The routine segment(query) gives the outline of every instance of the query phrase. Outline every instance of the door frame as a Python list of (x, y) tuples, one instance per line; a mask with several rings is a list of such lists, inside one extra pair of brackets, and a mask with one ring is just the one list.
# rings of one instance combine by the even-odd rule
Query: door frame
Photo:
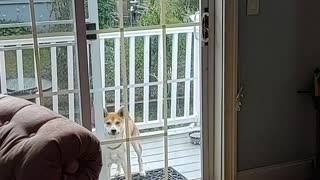
[(224, 166), (225, 170), (224, 174), (225, 176), (225, 180), (237, 180), (237, 104), (239, 100), (238, 93), (238, 40), (238, 22), (239, 2), (236, 0), (226, 0), (225, 27), (225, 85), (225, 90), (224, 109), (225, 107), (224, 116), (224, 137), (225, 135), (224, 149), (225, 155), (224, 153), (225, 162)]
[(73, 6), (74, 24), (75, 37), (76, 45), (75, 50), (76, 48), (75, 58), (77, 61), (78, 68), (77, 73), (79, 88), (80, 113), (80, 117), (82, 125), (90, 131), (92, 131), (91, 115), (90, 96), (90, 90), (89, 75), (88, 77), (89, 71), (89, 67), (87, 62), (88, 58), (87, 43), (86, 33), (85, 10), (85, 5), (84, 0), (73, 0)]
[[(214, 180), (236, 180), (237, 176), (237, 116), (236, 101), (238, 85), (238, 69), (238, 4), (238, 0), (218, 0), (212, 1), (202, 0), (202, 5), (208, 5), (210, 15), (209, 22), (210, 36), (208, 46), (202, 46), (202, 115), (203, 123), (202, 127), (203, 133), (203, 179)], [(208, 161), (208, 159), (213, 161)]]
[[(215, 143), (214, 134), (214, 130), (215, 124), (209, 119), (214, 119), (214, 111), (211, 110), (214, 109), (214, 91), (210, 91), (214, 88), (214, 83), (208, 83), (210, 82), (214, 82), (214, 66), (211, 65), (214, 60), (213, 55), (210, 55), (210, 49), (214, 48), (212, 38), (215, 35), (209, 31), (208, 44), (206, 45), (202, 40), (201, 47), (201, 127), (202, 135), (201, 133), (202, 141), (201, 143), (202, 147), (202, 179), (215, 180), (213, 176), (214, 168), (214, 162), (209, 160), (214, 160), (214, 146), (215, 148), (214, 141)], [(207, 8), (208, 8), (209, 17), (211, 16), (210, 11), (214, 8), (210, 0), (201, 0), (201, 15), (202, 17)], [(210, 25), (215, 24), (210, 20), (214, 18), (209, 18), (209, 23), (209, 29), (211, 29), (215, 26), (211, 27)], [(203, 20), (201, 17), (201, 25)], [(209, 98), (203, 98), (207, 96)]]

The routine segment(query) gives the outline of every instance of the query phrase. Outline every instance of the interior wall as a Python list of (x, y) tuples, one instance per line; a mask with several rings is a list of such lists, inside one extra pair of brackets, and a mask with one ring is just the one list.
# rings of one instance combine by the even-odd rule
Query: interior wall
[(257, 16), (246, 16), (246, 0), (239, 0), (239, 81), (244, 87), (244, 97), (242, 101), (243, 106), (238, 115), (238, 171), (240, 171), (308, 158), (313, 156), (315, 152), (315, 112), (312, 106), (312, 102), (309, 96), (295, 93), (299, 90), (309, 90), (312, 86), (312, 73), (315, 67), (320, 67), (320, 0), (260, 0), (260, 14)]

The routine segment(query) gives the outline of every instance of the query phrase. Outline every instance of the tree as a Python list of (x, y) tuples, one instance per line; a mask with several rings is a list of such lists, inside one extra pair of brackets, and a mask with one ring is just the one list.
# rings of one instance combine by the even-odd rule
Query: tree
[[(166, 20), (166, 24), (174, 24), (190, 22), (189, 15), (193, 14), (197, 11), (199, 10), (199, 4), (197, 4), (198, 0), (167, 0), (166, 3), (165, 8), (166, 6), (165, 16)], [(153, 3), (148, 10), (143, 13), (142, 14), (139, 21), (141, 25), (145, 26), (154, 25), (159, 25), (160, 23), (161, 8), (159, 2), (160, 1), (154, 2), (153, 0)]]
[(99, 25), (100, 29), (114, 28), (117, 26), (118, 22), (118, 15), (116, 7), (116, 3), (115, 0), (98, 0), (98, 9)]

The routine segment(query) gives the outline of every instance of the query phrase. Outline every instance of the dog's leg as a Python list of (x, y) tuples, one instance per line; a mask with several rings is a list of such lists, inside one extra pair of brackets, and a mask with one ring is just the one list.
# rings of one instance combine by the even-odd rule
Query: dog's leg
[(106, 180), (111, 180), (111, 165), (113, 164), (107, 164), (106, 167)]
[(121, 163), (119, 162), (117, 162), (117, 169), (115, 173), (116, 178), (117, 177), (120, 176), (121, 172)]
[(124, 158), (121, 158), (121, 165), (123, 169), (125, 175), (125, 179), (128, 180), (127, 167), (127, 160), (125, 155)]
[(142, 147), (140, 143), (141, 142), (135, 141), (131, 143), (133, 144), (132, 145), (138, 157), (139, 168), (139, 172), (140, 176), (144, 176), (142, 177), (146, 176), (146, 174), (144, 168), (142, 157)]

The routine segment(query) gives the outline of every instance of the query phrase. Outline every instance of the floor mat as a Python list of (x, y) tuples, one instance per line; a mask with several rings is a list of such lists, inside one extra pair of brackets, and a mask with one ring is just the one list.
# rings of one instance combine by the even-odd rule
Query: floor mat
[[(164, 170), (162, 167), (161, 169), (157, 169), (148, 171), (146, 171), (146, 176), (144, 177), (139, 176), (139, 174), (134, 174), (132, 178), (132, 180), (163, 180), (164, 178)], [(168, 179), (171, 180), (187, 180), (187, 178), (186, 178), (173, 168), (171, 167), (169, 167), (168, 170)], [(125, 180), (125, 179), (122, 175), (121, 177), (117, 177), (112, 179), (113, 180)]]

